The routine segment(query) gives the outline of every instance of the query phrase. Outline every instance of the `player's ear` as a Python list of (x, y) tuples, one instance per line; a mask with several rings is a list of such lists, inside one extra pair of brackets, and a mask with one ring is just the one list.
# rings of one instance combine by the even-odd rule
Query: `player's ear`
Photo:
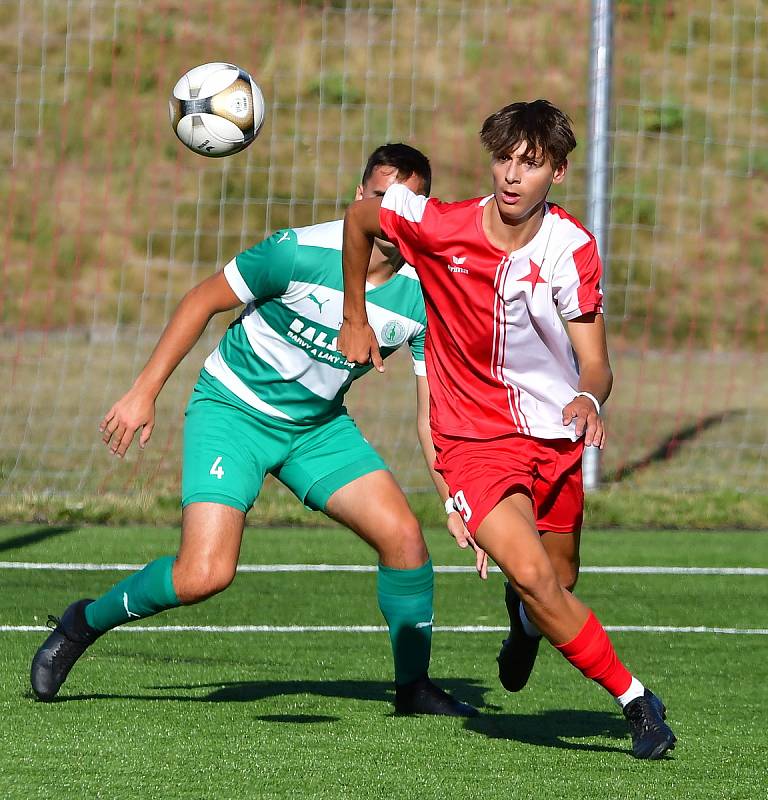
[(552, 182), (555, 184), (561, 183), (564, 179), (567, 171), (568, 165), (567, 158), (554, 170)]
[(359, 200), (363, 198), (363, 188), (362, 184), (359, 184), (356, 189), (355, 194), (355, 200)]

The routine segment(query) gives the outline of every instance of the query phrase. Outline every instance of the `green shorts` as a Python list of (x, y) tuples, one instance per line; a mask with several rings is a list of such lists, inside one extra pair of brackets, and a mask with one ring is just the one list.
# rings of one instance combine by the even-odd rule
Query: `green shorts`
[(267, 473), (271, 473), (293, 492), (300, 501), (313, 510), (323, 510), (332, 494), (355, 479), (374, 471), (388, 469), (381, 457), (362, 435), (351, 417), (343, 413), (324, 423), (304, 427), (288, 424), (246, 407), (236, 397), (228, 403), (224, 386), (220, 397), (198, 384), (193, 391), (185, 415), (182, 480), (182, 506), (197, 502), (220, 503), (246, 512), (254, 505)]

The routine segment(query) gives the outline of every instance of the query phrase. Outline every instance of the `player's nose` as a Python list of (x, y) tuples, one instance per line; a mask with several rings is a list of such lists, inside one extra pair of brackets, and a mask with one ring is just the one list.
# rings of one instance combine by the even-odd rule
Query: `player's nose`
[(509, 161), (505, 174), (505, 181), (509, 184), (514, 184), (520, 182), (519, 168), (513, 161)]

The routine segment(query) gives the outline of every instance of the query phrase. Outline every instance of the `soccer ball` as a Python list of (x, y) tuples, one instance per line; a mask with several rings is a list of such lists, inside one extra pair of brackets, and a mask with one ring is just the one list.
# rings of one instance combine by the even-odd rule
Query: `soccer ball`
[(229, 63), (213, 62), (198, 66), (190, 70), (176, 83), (169, 101), (169, 111), (172, 127), (177, 136), (189, 149), (207, 157), (220, 157), (237, 153), (249, 145), (257, 136), (264, 121), (265, 107), (263, 96), (259, 87), (245, 70)]

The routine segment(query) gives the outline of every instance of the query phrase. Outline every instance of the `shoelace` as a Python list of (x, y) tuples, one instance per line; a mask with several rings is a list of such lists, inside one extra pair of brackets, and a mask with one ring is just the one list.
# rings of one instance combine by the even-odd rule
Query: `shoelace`
[(52, 615), (48, 615), (48, 619), (46, 623), (46, 627), (52, 630), (56, 629), (60, 623), (60, 618)]

